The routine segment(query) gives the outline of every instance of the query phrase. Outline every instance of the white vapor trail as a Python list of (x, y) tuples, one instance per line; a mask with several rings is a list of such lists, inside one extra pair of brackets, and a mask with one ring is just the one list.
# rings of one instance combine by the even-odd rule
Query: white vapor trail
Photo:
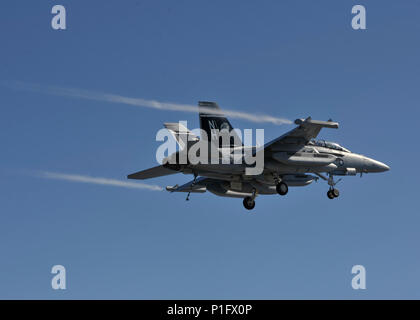
[(119, 187), (137, 189), (146, 189), (154, 191), (161, 191), (164, 189), (157, 185), (152, 185), (148, 184), (131, 182), (99, 177), (94, 177), (82, 175), (61, 173), (55, 172), (44, 171), (40, 173), (40, 176), (44, 178), (51, 179), (61, 180), (75, 182), (103, 185)]
[[(20, 82), (5, 83), (3, 82), (4, 85), (20, 90), (36, 92), (45, 94), (70, 97), (84, 99), (107, 102), (110, 103), (117, 103), (141, 107), (163, 110), (187, 112), (192, 112), (196, 113), (198, 111), (198, 107), (194, 105), (165, 102), (161, 102), (154, 100), (148, 100), (140, 98), (135, 98), (112, 94), (96, 92), (81, 89), (52, 86), (45, 86), (36, 84), (32, 84)], [(287, 119), (268, 115), (251, 113), (231, 110), (224, 110), (219, 112), (229, 117), (246, 120), (259, 123), (271, 123), (277, 125), (286, 124), (290, 124), (293, 122)], [(205, 107), (201, 109), (206, 112), (219, 113), (213, 109)]]

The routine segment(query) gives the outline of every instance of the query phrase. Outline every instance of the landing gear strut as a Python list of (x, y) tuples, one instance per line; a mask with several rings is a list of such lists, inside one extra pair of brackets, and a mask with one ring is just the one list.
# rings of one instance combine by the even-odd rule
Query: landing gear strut
[[(198, 174), (194, 173), (194, 178), (192, 183), (190, 187), (191, 189), (189, 190), (192, 190), (195, 185), (196, 181), (197, 175)], [(189, 201), (189, 199), (191, 191), (189, 191), (186, 198), (186, 201)]]
[(248, 196), (244, 198), (243, 203), (244, 207), (248, 210), (252, 210), (255, 206), (256, 191), (257, 190), (253, 189), (252, 196)]

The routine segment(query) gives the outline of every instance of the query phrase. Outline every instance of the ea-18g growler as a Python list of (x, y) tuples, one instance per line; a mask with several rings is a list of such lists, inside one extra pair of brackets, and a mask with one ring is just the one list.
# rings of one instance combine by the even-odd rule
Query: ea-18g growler
[[(322, 128), (338, 128), (338, 123), (331, 120), (325, 121), (314, 120), (310, 118), (295, 120), (296, 127), (290, 131), (260, 147), (246, 147), (237, 135), (217, 104), (213, 102), (199, 102), (199, 116), (201, 132), (201, 139), (195, 135), (180, 123), (164, 123), (165, 127), (169, 130), (179, 144), (181, 150), (173, 153), (163, 160), (163, 164), (152, 168), (128, 175), (128, 179), (148, 179), (177, 173), (194, 174), (194, 179), (186, 184), (165, 187), (169, 192), (187, 192), (187, 201), (191, 193), (203, 193), (208, 191), (219, 196), (228, 197), (242, 198), (244, 207), (249, 210), (255, 208), (255, 198), (260, 195), (278, 194), (284, 197), (288, 192), (289, 187), (307, 186), (320, 178), (328, 183), (329, 187), (327, 195), (330, 200), (339, 197), (339, 191), (336, 187), (337, 182), (333, 176), (353, 176), (357, 174), (383, 172), (390, 169), (386, 164), (359, 154), (354, 153), (337, 143), (320, 140), (315, 140)], [(251, 175), (246, 173), (250, 165), (246, 161), (232, 161), (225, 163), (210, 161), (206, 163), (193, 163), (186, 157), (188, 161), (180, 161), (185, 153), (205, 139), (208, 145), (217, 147), (216, 153), (208, 152), (220, 158), (228, 149), (228, 154), (243, 150), (240, 154), (243, 160), (250, 156), (263, 155), (263, 165), (259, 173)], [(224, 139), (220, 139), (220, 133), (227, 130), (230, 134), (230, 138), (226, 144)]]

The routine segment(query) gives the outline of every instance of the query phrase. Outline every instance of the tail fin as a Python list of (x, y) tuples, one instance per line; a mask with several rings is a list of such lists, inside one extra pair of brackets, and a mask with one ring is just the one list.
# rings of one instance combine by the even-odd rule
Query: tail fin
[[(200, 128), (206, 132), (208, 139), (215, 143), (220, 147), (235, 147), (243, 145), (241, 140), (226, 117), (224, 115), (217, 103), (213, 102), (199, 101), (199, 112)], [(228, 145), (223, 145), (224, 139), (221, 139), (220, 132), (223, 130), (228, 130), (230, 137), (228, 141)]]

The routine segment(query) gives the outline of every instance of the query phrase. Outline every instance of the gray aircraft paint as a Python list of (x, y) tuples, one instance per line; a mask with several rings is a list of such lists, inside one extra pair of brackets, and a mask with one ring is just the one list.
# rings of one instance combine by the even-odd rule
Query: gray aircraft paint
[[(353, 153), (336, 143), (315, 139), (322, 128), (338, 128), (338, 123), (330, 120), (326, 121), (313, 120), (309, 117), (305, 119), (297, 119), (295, 123), (297, 127), (277, 138), (267, 143), (262, 148), (252, 147), (251, 152), (254, 156), (263, 150), (264, 154), (264, 171), (258, 175), (246, 175), (245, 170), (247, 166), (246, 161), (236, 164), (233, 160), (228, 164), (217, 163), (181, 164), (176, 161), (129, 175), (128, 179), (145, 179), (178, 173), (193, 174), (200, 177), (181, 186), (168, 186), (167, 191), (174, 192), (201, 193), (208, 191), (219, 196), (229, 197), (244, 198), (244, 206), (248, 209), (252, 209), (255, 204), (254, 200), (258, 195), (267, 194), (277, 194), (283, 190), (278, 190), (280, 184), (290, 187), (305, 186), (320, 178), (327, 181), (330, 186), (328, 193), (330, 199), (338, 197), (339, 193), (335, 186), (334, 176), (353, 176), (357, 174), (384, 172), (390, 169), (386, 164), (359, 154)], [(199, 107), (205, 107), (205, 112), (199, 111), (200, 126), (207, 134), (209, 144), (216, 142), (220, 152), (227, 148), (230, 153), (234, 148), (244, 150), (250, 147), (244, 147), (239, 137), (229, 141), (230, 145), (224, 146), (219, 144), (219, 136), (215, 135), (213, 129), (227, 129), (232, 132), (233, 128), (228, 120), (221, 114), (219, 106), (213, 102), (199, 102)], [(178, 140), (181, 135), (174, 124), (165, 124), (166, 128), (171, 128), (171, 132)], [(185, 143), (187, 151), (194, 144), (199, 142), (199, 138), (194, 136), (194, 141)], [(179, 156), (175, 153), (167, 157), (176, 160)], [(214, 114), (208, 111), (210, 107), (216, 110)], [(182, 128), (183, 132), (188, 129)], [(243, 158), (247, 156), (245, 152)]]

